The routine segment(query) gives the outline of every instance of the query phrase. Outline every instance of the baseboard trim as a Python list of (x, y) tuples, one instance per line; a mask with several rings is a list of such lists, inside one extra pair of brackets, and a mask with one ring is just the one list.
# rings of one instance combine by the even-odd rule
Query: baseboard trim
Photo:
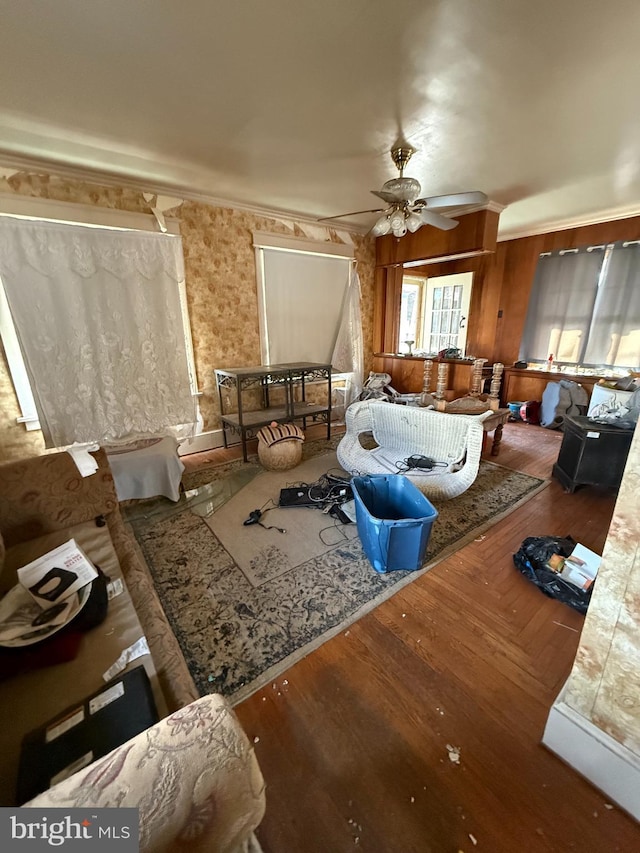
[(219, 448), (224, 446), (222, 430), (207, 431), (181, 441), (178, 447), (178, 455), (183, 456), (191, 454)]
[[(224, 446), (223, 431), (220, 429), (201, 433), (193, 437), (183, 439), (178, 446), (178, 455), (183, 456), (195, 453), (218, 449)], [(344, 427), (344, 416), (340, 417), (339, 412), (336, 411), (331, 423), (332, 431), (334, 427)], [(238, 442), (238, 446), (242, 447), (237, 438), (233, 440)]]
[(640, 757), (583, 717), (562, 701), (562, 692), (551, 709), (544, 732), (542, 743), (637, 820), (640, 820)]

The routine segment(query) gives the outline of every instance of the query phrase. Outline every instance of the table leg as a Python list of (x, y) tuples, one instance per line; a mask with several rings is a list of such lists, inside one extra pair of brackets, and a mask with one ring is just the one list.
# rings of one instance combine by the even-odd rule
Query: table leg
[(502, 424), (498, 424), (495, 429), (491, 451), (491, 456), (498, 456), (499, 452), (500, 445), (502, 438), (503, 426)]

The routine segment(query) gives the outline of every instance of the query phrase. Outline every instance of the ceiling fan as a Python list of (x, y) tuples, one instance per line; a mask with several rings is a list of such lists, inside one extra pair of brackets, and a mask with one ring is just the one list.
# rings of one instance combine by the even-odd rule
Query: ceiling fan
[(317, 221), (324, 221), (367, 213), (383, 213), (370, 230), (375, 237), (391, 233), (396, 237), (403, 237), (408, 231), (415, 232), (423, 225), (428, 224), (442, 230), (450, 230), (457, 225), (458, 221), (442, 215), (436, 211), (486, 203), (488, 199), (484, 192), (476, 191), (462, 192), (421, 198), (421, 185), (416, 179), (404, 176), (403, 172), (415, 149), (401, 137), (394, 144), (390, 152), (393, 161), (399, 171), (399, 177), (387, 181), (379, 191), (370, 191), (384, 201), (389, 207), (361, 211), (321, 218)]

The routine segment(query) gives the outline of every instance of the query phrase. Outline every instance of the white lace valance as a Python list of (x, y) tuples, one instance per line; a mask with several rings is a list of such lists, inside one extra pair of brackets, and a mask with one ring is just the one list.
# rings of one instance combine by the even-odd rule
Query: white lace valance
[(147, 280), (163, 274), (178, 282), (183, 272), (177, 268), (174, 242), (180, 243), (180, 238), (170, 235), (81, 226), (54, 222), (32, 221), (0, 217), (0, 276), (4, 277), (29, 266), (42, 275), (46, 276), (69, 273), (86, 279), (103, 270), (120, 280), (134, 272)]

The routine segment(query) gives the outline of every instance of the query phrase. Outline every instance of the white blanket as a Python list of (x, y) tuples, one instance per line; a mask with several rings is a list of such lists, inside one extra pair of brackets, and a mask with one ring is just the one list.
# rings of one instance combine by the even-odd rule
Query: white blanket
[(172, 437), (166, 436), (141, 440), (130, 445), (117, 446), (105, 448), (114, 479), (118, 500), (147, 498), (162, 495), (174, 501), (179, 500), (181, 479), (184, 466), (177, 453), (177, 440)]

